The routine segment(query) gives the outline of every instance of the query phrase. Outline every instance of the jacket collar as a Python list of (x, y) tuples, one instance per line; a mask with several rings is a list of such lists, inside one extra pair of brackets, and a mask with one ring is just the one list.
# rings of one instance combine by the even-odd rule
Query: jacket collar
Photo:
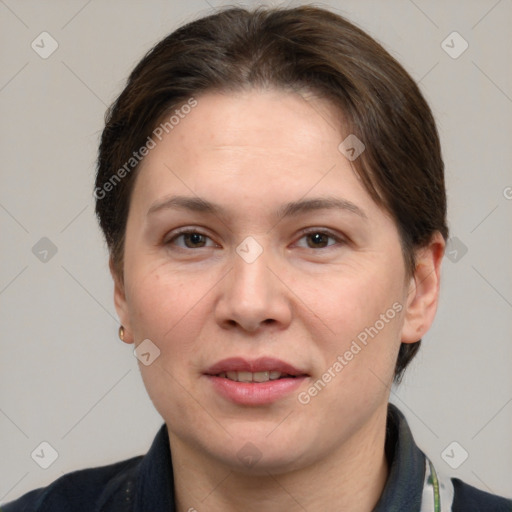
[(162, 511), (175, 512), (173, 474), (171, 455), (167, 427), (165, 422), (158, 432), (148, 452), (143, 458), (139, 467), (139, 474), (137, 480), (137, 488), (134, 509), (135, 512), (152, 511)]
[(389, 403), (387, 420), (385, 449), (389, 467), (389, 472), (387, 482), (379, 500), (373, 512), (420, 512), (424, 482), (426, 457), (415, 443), (411, 431), (403, 414), (394, 404)]

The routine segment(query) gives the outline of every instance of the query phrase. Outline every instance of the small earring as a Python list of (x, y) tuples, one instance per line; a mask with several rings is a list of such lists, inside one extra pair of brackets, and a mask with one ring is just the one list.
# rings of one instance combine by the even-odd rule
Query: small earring
[(124, 341), (124, 336), (125, 332), (124, 331), (124, 327), (121, 325), (119, 328), (118, 333), (119, 339), (122, 341)]

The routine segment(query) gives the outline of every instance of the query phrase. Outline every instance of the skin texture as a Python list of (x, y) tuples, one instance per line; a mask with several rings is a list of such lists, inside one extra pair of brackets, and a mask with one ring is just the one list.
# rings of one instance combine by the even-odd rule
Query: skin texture
[[(137, 345), (148, 338), (160, 349), (160, 356), (149, 366), (138, 363), (147, 391), (168, 427), (174, 470), (178, 510), (240, 511), (245, 510), (371, 511), (382, 491), (389, 471), (384, 453), (386, 409), (400, 342), (417, 342), (430, 327), (437, 307), (444, 240), (436, 233), (429, 246), (418, 251), (416, 274), (407, 278), (396, 224), (368, 195), (337, 145), (349, 134), (342, 132), (340, 118), (325, 100), (277, 90), (252, 90), (234, 94), (207, 93), (196, 97), (198, 105), (153, 148), (141, 164), (133, 192), (127, 224), (123, 283), (114, 272), (115, 304), (125, 332), (125, 341)], [(286, 361), (309, 375), (299, 389), (273, 403), (259, 406), (236, 405), (216, 392), (203, 372), (215, 362), (235, 355), (250, 359), (268, 355)], [(382, 317), (397, 302), (402, 308), (307, 404), (299, 403), (298, 394), (308, 390), (348, 349), (359, 334)], [(281, 219), (276, 211), (287, 202), (328, 196), (348, 200), (362, 209), (366, 219), (348, 210), (323, 209)], [(221, 205), (226, 212), (213, 214), (169, 208), (147, 215), (150, 206), (174, 194), (199, 198)], [(235, 250), (248, 235), (256, 239), (263, 252), (249, 264)], [(256, 447), (261, 458), (251, 468), (236, 455), (248, 441)], [(206, 235), (193, 238), (175, 235), (178, 227)], [(313, 234), (327, 231), (332, 238)], [(301, 231), (311, 228), (308, 237)]]

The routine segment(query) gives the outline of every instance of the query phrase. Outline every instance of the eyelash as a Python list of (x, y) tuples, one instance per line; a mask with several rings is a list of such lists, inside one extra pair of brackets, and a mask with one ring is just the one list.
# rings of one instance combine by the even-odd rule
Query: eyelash
[[(331, 247), (337, 244), (345, 244), (346, 240), (328, 230), (322, 229), (309, 229), (301, 232), (299, 240), (309, 235), (318, 234), (326, 236), (331, 239), (335, 240), (336, 244), (329, 244), (325, 247), (316, 248), (306, 247), (306, 249), (310, 249), (314, 251), (318, 251), (320, 249), (326, 249)], [(207, 234), (195, 229), (184, 228), (175, 232), (171, 238), (164, 242), (164, 245), (171, 245), (175, 240), (184, 235), (198, 234), (206, 238), (211, 239)], [(194, 250), (194, 248), (183, 247), (177, 246), (181, 249), (186, 250)], [(203, 249), (208, 247), (198, 247), (197, 249)]]

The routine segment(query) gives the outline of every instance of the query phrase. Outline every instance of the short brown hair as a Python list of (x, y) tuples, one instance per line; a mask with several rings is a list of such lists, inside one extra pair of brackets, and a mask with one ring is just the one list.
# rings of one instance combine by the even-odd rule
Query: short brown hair
[[(390, 213), (398, 227), (407, 274), (411, 276), (415, 268), (414, 250), (426, 245), (437, 230), (447, 239), (444, 169), (437, 129), (430, 109), (415, 82), (398, 62), (378, 43), (363, 31), (342, 17), (327, 10), (309, 5), (289, 9), (259, 7), (253, 10), (228, 8), (184, 25), (154, 46), (137, 65), (130, 75), (126, 87), (108, 110), (100, 144), (95, 188), (96, 212), (107, 242), (116, 273), (122, 281), (124, 240), (131, 195), (138, 165), (132, 158), (135, 151), (142, 147), (163, 116), (202, 92), (211, 91), (227, 92), (258, 87), (271, 87), (302, 92), (308, 91), (328, 100), (343, 114), (345, 134), (354, 134), (367, 148), (352, 164), (366, 189), (376, 203)], [(404, 370), (419, 348), (419, 339), (417, 343), (401, 345), (394, 378), (399, 381)]]

